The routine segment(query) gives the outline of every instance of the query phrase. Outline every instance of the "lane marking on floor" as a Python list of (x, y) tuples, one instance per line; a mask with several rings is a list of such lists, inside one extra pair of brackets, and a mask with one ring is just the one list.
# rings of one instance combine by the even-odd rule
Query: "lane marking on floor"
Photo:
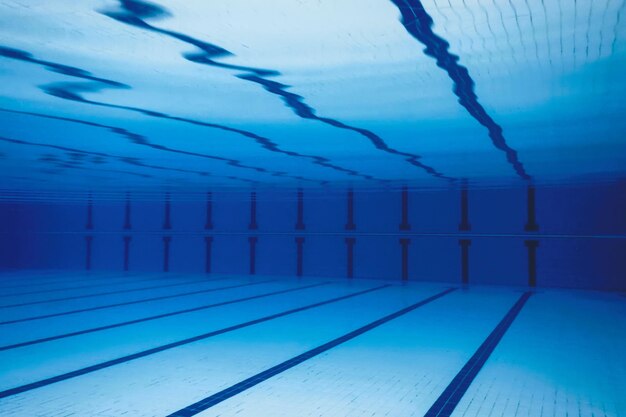
[(491, 333), (485, 340), (442, 393), (427, 412), (424, 417), (448, 417), (451, 415), (465, 393), (494, 350), (525, 304), (532, 294), (532, 292), (524, 292)]
[(0, 399), (12, 396), (90, 373), (123, 363), (124, 363), (168, 350), (219, 335), (296, 313), (359, 296), (386, 288), (391, 287), (391, 283), (379, 286), (314, 303), (259, 318), (202, 334), (142, 351), (103, 362), (59, 375), (5, 390), (0, 392)]
[(193, 280), (191, 281), (175, 282), (175, 283), (128, 289), (103, 292), (72, 296), (43, 300), (19, 303), (4, 305), (0, 305), (0, 309), (4, 309), (51, 303), (72, 300), (90, 298), (110, 295), (144, 291), (154, 289), (176, 287), (174, 286), (195, 285), (203, 283), (203, 281)]
[[(217, 291), (247, 286), (263, 284), (278, 281), (276, 280), (265, 280), (267, 281), (262, 281), (217, 287), (207, 289), (191, 291), (162, 296), (153, 297), (149, 298), (109, 304), (78, 309), (42, 315), (4, 321), (0, 322), (0, 325), (7, 325), (62, 316), (111, 308), (148, 302), (187, 296)], [(225, 280), (227, 278), (220, 278), (209, 282)]]
[[(141, 274), (137, 272), (113, 273), (110, 275), (89, 273), (72, 275), (73, 274), (56, 273), (55, 276), (43, 278), (35, 274), (13, 275), (7, 276), (0, 271), (0, 290), (5, 289), (11, 289), (27, 287), (31, 288), (35, 286), (72, 283), (77, 281), (84, 282), (89, 282), (107, 279), (128, 279)], [(62, 277), (66, 277), (61, 280), (54, 280)], [(16, 283), (18, 285), (5, 285)], [(164, 274), (159, 274), (154, 277)]]
[[(43, 290), (40, 289), (35, 291), (23, 292), (16, 293), (0, 294), (0, 298), (17, 297), (28, 295), (32, 295), (55, 292), (72, 291), (82, 289), (129, 285), (137, 282), (160, 281), (173, 280), (182, 275), (180, 274), (173, 274), (166, 277), (164, 276), (139, 279), (129, 279), (125, 277), (112, 278), (106, 282), (102, 282), (94, 284), (69, 287), (48, 288)], [(204, 281), (198, 280), (198, 282), (206, 282), (206, 280)], [(122, 280), (118, 279), (120, 278), (125, 278)]]
[(209, 396), (195, 403), (166, 416), (169, 417), (188, 417), (193, 416), (213, 406), (279, 374), (337, 346), (357, 337), (371, 330), (408, 313), (420, 307), (438, 299), (456, 290), (456, 288), (450, 288), (379, 319), (299, 355), (272, 367), (225, 389)]
[(222, 306), (238, 303), (286, 293), (298, 291), (330, 284), (330, 282), (323, 282), (304, 286), (296, 287), (280, 290), (224, 301), (209, 304), (155, 315), (102, 326), (38, 339), (13, 344), (4, 346), (0, 346), (0, 351), (4, 351), (51, 341), (116, 328), (160, 319), (199, 311)]

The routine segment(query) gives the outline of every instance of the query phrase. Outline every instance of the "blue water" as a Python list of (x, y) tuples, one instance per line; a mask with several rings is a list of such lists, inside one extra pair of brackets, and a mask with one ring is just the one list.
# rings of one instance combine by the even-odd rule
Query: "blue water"
[(560, 182), (624, 178), (624, 73), (626, 48), (621, 0), (581, 1), (498, 0), (464, 1), (433, 0), (292, 2), (288, 1), (214, 3), (177, 1), (160, 4), (132, 0), (100, 2), (5, 2), (2, 6), (2, 143), (3, 189), (62, 188), (143, 187), (205, 188), (207, 184), (233, 187), (273, 184), (325, 185), (347, 183), (373, 187), (409, 182), (422, 186), (446, 186), (449, 182), (506, 183), (521, 181)]
[(99, 0), (83, 1), (5, 0), (0, 5), (0, 276), (0, 415), (23, 417), (217, 416), (626, 417), (626, 106), (626, 2), (622, 0), (188, 0)]

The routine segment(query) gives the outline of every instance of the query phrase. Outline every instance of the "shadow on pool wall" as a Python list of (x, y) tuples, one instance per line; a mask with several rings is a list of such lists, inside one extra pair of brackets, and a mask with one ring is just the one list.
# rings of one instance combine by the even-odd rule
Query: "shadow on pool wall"
[(626, 291), (626, 187), (624, 183), (585, 186), (490, 189), (411, 190), (401, 189), (385, 191), (339, 189), (267, 190), (216, 190), (182, 199), (176, 192), (164, 193), (159, 200), (134, 197), (131, 193), (114, 201), (103, 199), (94, 191), (91, 201), (46, 203), (1, 203), (2, 233), (0, 261), (3, 268), (35, 269), (110, 270), (199, 273), (322, 276), (446, 282), (526, 286), (536, 281), (537, 287), (560, 287)]

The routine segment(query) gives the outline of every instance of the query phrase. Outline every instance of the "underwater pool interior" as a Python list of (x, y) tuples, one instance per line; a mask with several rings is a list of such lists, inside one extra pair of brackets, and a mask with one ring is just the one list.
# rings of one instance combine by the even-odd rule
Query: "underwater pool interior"
[(624, 0), (170, 0), (3, 0), (0, 4), (0, 276), (0, 416), (25, 417), (217, 416), (562, 417), (626, 417), (626, 6)]

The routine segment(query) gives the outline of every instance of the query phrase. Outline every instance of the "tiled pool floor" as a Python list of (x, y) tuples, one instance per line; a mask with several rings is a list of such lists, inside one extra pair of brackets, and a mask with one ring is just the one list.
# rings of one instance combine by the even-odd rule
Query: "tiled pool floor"
[(626, 298), (618, 294), (562, 290), (472, 286), (465, 288), (446, 284), (304, 278), (163, 274), (29, 272), (5, 272), (0, 275), (0, 416), (253, 416), (452, 416), (459, 417), (626, 416)]

